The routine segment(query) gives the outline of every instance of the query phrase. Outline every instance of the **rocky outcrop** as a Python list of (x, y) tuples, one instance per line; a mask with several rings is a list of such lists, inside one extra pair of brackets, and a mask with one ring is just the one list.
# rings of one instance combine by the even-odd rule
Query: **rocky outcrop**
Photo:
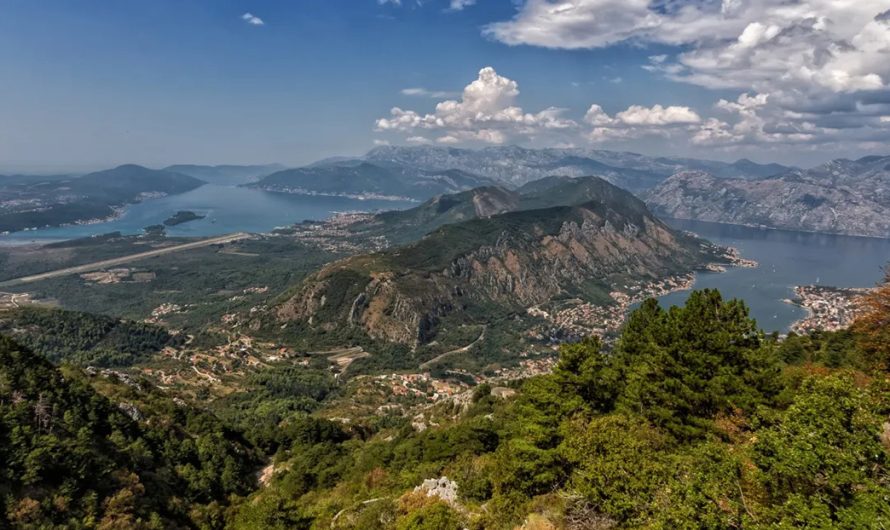
[(760, 180), (721, 179), (704, 172), (682, 172), (671, 177), (647, 195), (647, 203), (654, 213), (666, 217), (815, 232), (890, 238), (890, 157), (868, 157), (857, 161), (837, 160), (810, 170), (792, 172)]

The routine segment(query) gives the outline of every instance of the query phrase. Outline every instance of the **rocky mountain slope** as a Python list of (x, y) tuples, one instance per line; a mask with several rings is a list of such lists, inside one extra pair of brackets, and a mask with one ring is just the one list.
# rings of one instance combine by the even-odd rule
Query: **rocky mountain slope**
[(700, 240), (678, 233), (655, 218), (640, 200), (600, 179), (586, 179), (588, 188), (597, 192), (583, 203), (553, 206), (539, 196), (542, 208), (514, 211), (442, 226), (415, 243), (378, 253), (355, 256), (328, 265), (302, 283), (276, 310), (277, 323), (297, 326), (308, 332), (333, 333), (356, 330), (373, 339), (414, 346), (426, 343), (434, 339), (440, 319), (455, 318), (482, 324), (493, 313), (524, 312), (526, 308), (564, 296), (604, 302), (610, 300), (609, 292), (638, 281), (653, 280), (693, 269), (719, 259), (717, 249)]
[(809, 170), (797, 170), (761, 180), (721, 179), (704, 172), (682, 172), (673, 176), (646, 195), (648, 204), (656, 214), (668, 217), (806, 231), (888, 238), (890, 234), (890, 157), (867, 157), (857, 160), (836, 160)]

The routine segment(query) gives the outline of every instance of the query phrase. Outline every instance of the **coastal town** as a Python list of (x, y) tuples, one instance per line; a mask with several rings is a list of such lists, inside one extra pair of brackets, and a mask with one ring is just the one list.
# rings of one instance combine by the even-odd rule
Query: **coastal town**
[(302, 243), (330, 252), (341, 253), (373, 252), (383, 250), (389, 246), (388, 240), (383, 235), (369, 236), (360, 235), (349, 229), (357, 225), (370, 223), (374, 219), (375, 213), (349, 211), (337, 213), (322, 222), (308, 221), (290, 227), (277, 230), (276, 233), (290, 236)]
[(589, 335), (596, 335), (602, 338), (606, 338), (618, 331), (623, 324), (630, 309), (635, 305), (649, 298), (657, 298), (676, 291), (688, 290), (693, 287), (695, 279), (693, 273), (668, 277), (659, 281), (625, 285), (623, 291), (615, 291), (610, 293), (612, 304), (595, 304), (576, 299), (562, 301), (547, 310), (537, 306), (527, 309), (529, 315), (542, 318), (552, 323), (556, 331), (553, 337), (554, 341), (577, 340)]
[(835, 331), (848, 328), (863, 311), (863, 297), (872, 290), (868, 288), (843, 288), (814, 285), (807, 285), (794, 287), (795, 299), (785, 301), (804, 308), (807, 312), (807, 317), (794, 323), (791, 327), (791, 331), (798, 334), (803, 334), (818, 330), (825, 331)]

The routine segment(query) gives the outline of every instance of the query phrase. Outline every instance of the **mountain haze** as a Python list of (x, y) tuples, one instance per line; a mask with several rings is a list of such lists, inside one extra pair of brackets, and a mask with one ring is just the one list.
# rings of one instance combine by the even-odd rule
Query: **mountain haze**
[(272, 173), (286, 169), (284, 165), (276, 164), (254, 165), (208, 165), (180, 164), (167, 166), (164, 170), (191, 176), (209, 183), (224, 185), (237, 185), (252, 182)]

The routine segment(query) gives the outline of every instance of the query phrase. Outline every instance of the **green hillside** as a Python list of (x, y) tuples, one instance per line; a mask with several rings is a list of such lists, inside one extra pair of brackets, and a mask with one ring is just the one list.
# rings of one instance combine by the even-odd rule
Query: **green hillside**
[[(159, 528), (214, 527), (231, 495), (244, 494), (255, 488), (254, 474), (259, 456), (239, 435), (208, 414), (178, 404), (147, 386), (127, 386), (112, 379), (92, 381), (78, 370), (56, 368), (46, 360), (6, 338), (0, 336), (0, 462), (0, 497), (3, 505), (0, 526), (19, 528)], [(100, 394), (91, 384), (103, 389)]]

